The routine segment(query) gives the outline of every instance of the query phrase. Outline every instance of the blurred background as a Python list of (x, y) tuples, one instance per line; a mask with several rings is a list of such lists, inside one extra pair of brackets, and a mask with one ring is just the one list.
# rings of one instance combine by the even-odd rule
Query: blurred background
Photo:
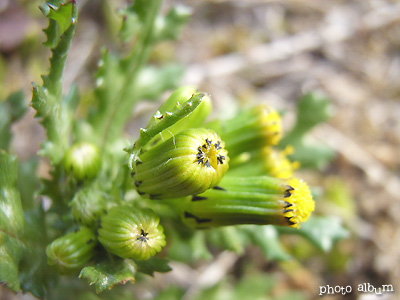
[[(206, 297), (210, 299), (245, 299), (255, 291), (259, 293), (250, 299), (319, 299), (319, 286), (350, 286), (355, 290), (359, 284), (369, 283), (377, 287), (392, 283), (396, 292), (377, 296), (372, 293), (353, 293), (345, 297), (349, 299), (399, 299), (400, 290), (400, 1), (378, 0), (295, 0), (278, 1), (260, 0), (196, 0), (164, 1), (165, 9), (174, 4), (184, 4), (192, 9), (193, 14), (178, 41), (161, 43), (153, 51), (151, 61), (155, 64), (174, 62), (184, 66), (183, 84), (193, 84), (212, 96), (215, 115), (230, 117), (240, 107), (254, 103), (265, 102), (282, 111), (284, 127), (290, 129), (295, 121), (296, 102), (304, 93), (318, 91), (330, 99), (332, 118), (312, 130), (310, 137), (334, 150), (334, 160), (318, 169), (301, 169), (297, 173), (312, 186), (320, 187), (321, 199), (317, 203), (316, 213), (339, 217), (350, 233), (348, 237), (339, 241), (326, 253), (315, 249), (296, 236), (283, 241), (284, 245), (296, 259), (285, 262), (268, 261), (257, 249), (249, 247), (243, 254), (217, 251), (211, 261), (199, 261), (190, 265), (172, 261), (173, 271), (132, 287), (131, 291), (137, 299), (152, 299), (152, 288), (162, 292), (157, 299), (198, 299)], [(45, 38), (42, 30), (47, 22), (38, 8), (42, 1), (0, 0), (0, 99), (5, 99), (10, 93), (23, 89), (28, 104), (31, 97), (31, 82), (41, 82), (40, 74), (47, 73), (49, 50), (41, 46)], [(69, 55), (64, 80), (66, 92), (73, 82), (77, 82), (83, 99), (89, 103), (93, 100), (92, 89), (101, 47), (124, 52), (130, 47), (120, 43), (117, 36), (122, 22), (117, 10), (127, 6), (128, 1), (114, 1), (77, 0), (80, 10), (79, 22)], [(45, 134), (31, 110), (13, 128), (13, 150), (22, 161), (36, 155)], [(142, 103), (133, 114), (134, 118), (127, 130), (127, 138), (134, 140), (139, 126), (143, 126), (150, 113), (157, 107), (157, 103)], [(28, 295), (14, 295), (0, 287), (0, 299), (30, 299)], [(38, 170), (45, 176), (49, 166), (43, 161)], [(343, 295), (331, 295), (327, 299), (341, 299)]]

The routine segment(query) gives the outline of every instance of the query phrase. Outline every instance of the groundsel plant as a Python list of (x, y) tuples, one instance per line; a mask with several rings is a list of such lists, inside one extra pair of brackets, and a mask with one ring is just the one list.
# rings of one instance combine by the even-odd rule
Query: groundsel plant
[[(18, 166), (17, 158), (10, 153), (11, 125), (25, 110), (22, 93), (12, 94), (0, 107), (0, 112), (13, 116), (2, 125), (0, 161), (0, 281), (13, 291), (29, 292), (42, 299), (72, 299), (77, 291), (102, 292), (128, 282), (134, 283), (139, 274), (171, 271), (167, 261), (178, 258), (176, 249), (190, 248), (186, 263), (200, 257), (210, 257), (208, 237), (218, 236), (219, 248), (241, 252), (249, 242), (264, 249), (266, 244), (280, 245), (278, 240), (270, 241), (271, 235), (260, 237), (266, 228), (277, 237), (281, 234), (299, 234), (317, 245), (322, 245), (321, 239), (335, 240), (346, 235), (342, 227), (328, 237), (322, 230), (331, 223), (320, 217), (310, 217), (315, 207), (311, 188), (293, 173), (302, 163), (292, 160), (291, 155), (297, 151), (296, 147), (279, 145), (284, 134), (279, 112), (266, 104), (244, 108), (231, 119), (210, 118), (213, 99), (205, 92), (191, 86), (178, 86), (182, 68), (176, 65), (151, 66), (148, 62), (152, 47), (160, 42), (177, 38), (182, 27), (191, 14), (189, 8), (178, 6), (161, 13), (161, 0), (137, 0), (127, 8), (120, 11), (122, 23), (121, 41), (133, 44), (130, 52), (124, 55), (103, 48), (96, 76), (96, 86), (91, 93), (94, 103), (81, 96), (75, 84), (66, 95), (62, 94), (63, 73), (70, 44), (79, 21), (76, 1), (50, 0), (40, 7), (49, 22), (45, 32), (47, 39), (44, 44), (51, 50), (49, 74), (42, 76), (43, 82), (33, 84), (31, 105), (47, 134), (39, 154), (47, 159), (50, 171), (46, 178), (37, 178), (37, 157)], [(139, 131), (136, 140), (130, 136), (128, 143), (124, 129), (138, 100), (160, 101), (166, 93), (170, 95)], [(288, 258), (283, 246), (279, 246), (278, 259)], [(93, 106), (77, 115), (76, 111), (80, 105)], [(319, 228), (320, 234), (315, 235), (314, 227)], [(301, 140), (295, 139), (301, 151)], [(303, 125), (300, 121), (296, 126), (301, 130)]]

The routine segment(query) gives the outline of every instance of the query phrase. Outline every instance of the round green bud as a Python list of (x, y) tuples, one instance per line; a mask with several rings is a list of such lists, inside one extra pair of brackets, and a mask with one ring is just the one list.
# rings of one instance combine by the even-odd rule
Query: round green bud
[(138, 260), (146, 260), (158, 253), (166, 243), (163, 228), (159, 223), (159, 218), (151, 209), (140, 209), (129, 206), (118, 206), (110, 209), (101, 219), (98, 231), (98, 238), (100, 242), (106, 250), (122, 258), (132, 258)]
[(78, 270), (84, 266), (92, 257), (94, 253), (93, 249), (97, 243), (97, 239), (94, 231), (86, 227), (81, 227), (75, 231), (58, 238), (46, 247), (47, 260), (48, 264), (55, 267), (62, 274)]
[(267, 146), (250, 153), (244, 153), (236, 162), (236, 164), (231, 164), (228, 175), (231, 176), (241, 176), (245, 177), (254, 176), (261, 176), (265, 175), (285, 179), (293, 177), (295, 170), (299, 168), (300, 164), (298, 161), (292, 161), (287, 157), (295, 152), (293, 146), (287, 146), (282, 150), (275, 149), (271, 146)]
[(229, 158), (227, 152), (224, 148), (224, 143), (214, 131), (202, 128), (196, 128), (183, 131), (168, 140), (144, 153), (139, 156), (139, 160), (135, 166), (135, 172), (133, 177), (139, 194), (147, 194), (153, 199), (172, 198), (181, 197), (201, 193), (218, 184), (228, 169)]
[(74, 178), (80, 181), (86, 179), (90, 179), (96, 176), (100, 170), (101, 160), (100, 152), (97, 146), (89, 143), (83, 142), (79, 142), (81, 143), (74, 144), (66, 153), (63, 161), (63, 165), (67, 173), (71, 174)]
[(88, 226), (94, 226), (97, 221), (106, 210), (108, 207), (107, 200), (102, 192), (95, 188), (89, 187), (91, 188), (84, 188), (78, 191), (70, 203), (70, 205), (74, 219), (79, 223)]

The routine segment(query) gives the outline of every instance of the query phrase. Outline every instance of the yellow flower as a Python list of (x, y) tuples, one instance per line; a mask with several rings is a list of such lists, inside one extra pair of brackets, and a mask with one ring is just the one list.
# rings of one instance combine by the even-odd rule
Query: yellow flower
[(245, 224), (268, 224), (297, 227), (306, 220), (314, 209), (314, 202), (307, 184), (303, 181), (296, 178), (286, 180), (265, 176), (257, 176), (253, 177), (224, 177), (219, 185), (201, 194), (176, 201), (182, 211), (182, 217), (184, 222), (195, 228), (203, 228), (232, 225)]

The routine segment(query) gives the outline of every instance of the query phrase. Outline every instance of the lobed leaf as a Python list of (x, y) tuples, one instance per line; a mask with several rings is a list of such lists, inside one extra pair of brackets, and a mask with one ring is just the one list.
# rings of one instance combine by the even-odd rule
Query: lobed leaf
[(140, 261), (135, 261), (137, 267), (137, 271), (151, 276), (154, 276), (154, 272), (164, 273), (168, 272), (172, 270), (169, 266), (168, 264), (168, 260), (154, 256), (150, 258), (151, 259)]
[(271, 225), (261, 226), (247, 225), (242, 228), (247, 231), (253, 243), (259, 246), (265, 257), (270, 260), (279, 261), (290, 259), (291, 257), (287, 252), (282, 245), (280, 241), (278, 232), (275, 227)]
[(332, 216), (328, 217), (319, 217), (315, 216), (309, 218), (309, 220), (301, 225), (300, 229), (288, 228), (279, 227), (279, 232), (286, 233), (297, 234), (302, 236), (308, 240), (313, 244), (319, 249), (323, 251), (329, 251), (333, 246), (335, 242), (341, 239), (347, 238), (349, 235), (349, 231), (342, 226), (341, 220), (337, 218)]
[(188, 7), (181, 5), (177, 5), (179, 6), (172, 7), (169, 11), (166, 16), (160, 17), (159, 18), (157, 23), (158, 25), (153, 38), (154, 41), (171, 40), (176, 39), (180, 33), (181, 30), (188, 20), (191, 15), (191, 11)]
[(20, 290), (19, 273), (19, 264), (22, 258), (24, 247), (21, 239), (23, 239), (25, 223), (23, 213), (21, 202), (20, 195), (16, 188), (17, 171), (18, 169), (16, 157), (9, 155), (4, 151), (0, 149), (0, 281), (5, 283), (7, 287), (16, 292)]
[(44, 219), (43, 212), (41, 208), (24, 213), (21, 204), (21, 198), (16, 186), (18, 166), (16, 157), (9, 155), (4, 151), (0, 149), (0, 282), (5, 283), (7, 287), (16, 292), (21, 290), (25, 292), (28, 291), (37, 297), (44, 297), (46, 288), (50, 281), (45, 258), (43, 245), (40, 243), (45, 243)]
[(9, 95), (7, 99), (3, 102), (0, 102), (0, 148), (6, 150), (8, 149), (12, 136), (10, 127), (12, 123), (18, 120), (25, 112), (27, 107), (26, 107), (24, 99), (24, 93), (20, 90)]
[(62, 158), (65, 150), (69, 146), (68, 135), (70, 129), (70, 125), (73, 118), (72, 113), (76, 106), (77, 101), (72, 101), (67, 105), (61, 102), (66, 102), (72, 98), (76, 99), (76, 89), (72, 88), (71, 93), (62, 101), (62, 77), (68, 52), (75, 29), (77, 18), (77, 6), (75, 1), (70, 1), (64, 4), (60, 1), (53, 0), (40, 7), (42, 11), (49, 19), (49, 25), (44, 31), (47, 37), (45, 45), (51, 48), (52, 55), (50, 59), (50, 67), (49, 74), (42, 77), (43, 81), (43, 85), (33, 84), (33, 88), (31, 105), (36, 111), (36, 117), (42, 118), (41, 122), (47, 132), (48, 140), (44, 142), (41, 153), (43, 155), (48, 156), (53, 164), (58, 164)]
[(294, 154), (290, 155), (292, 161), (299, 161), (302, 167), (321, 168), (331, 161), (334, 155), (332, 149), (322, 144), (311, 141), (307, 134), (312, 128), (320, 123), (327, 121), (332, 116), (332, 108), (329, 100), (324, 96), (317, 93), (310, 93), (303, 96), (299, 101), (297, 105), (297, 120), (295, 125), (287, 135), (281, 140), (280, 145), (282, 149), (288, 145), (293, 146), (295, 150)]
[(99, 263), (94, 266), (89, 266), (82, 269), (80, 273), (79, 278), (86, 278), (90, 285), (94, 285), (97, 293), (112, 289), (116, 285), (120, 284), (124, 284), (130, 282), (134, 283), (135, 279), (136, 269), (135, 263), (129, 259), (123, 259), (125, 260), (111, 261), (104, 261)]

